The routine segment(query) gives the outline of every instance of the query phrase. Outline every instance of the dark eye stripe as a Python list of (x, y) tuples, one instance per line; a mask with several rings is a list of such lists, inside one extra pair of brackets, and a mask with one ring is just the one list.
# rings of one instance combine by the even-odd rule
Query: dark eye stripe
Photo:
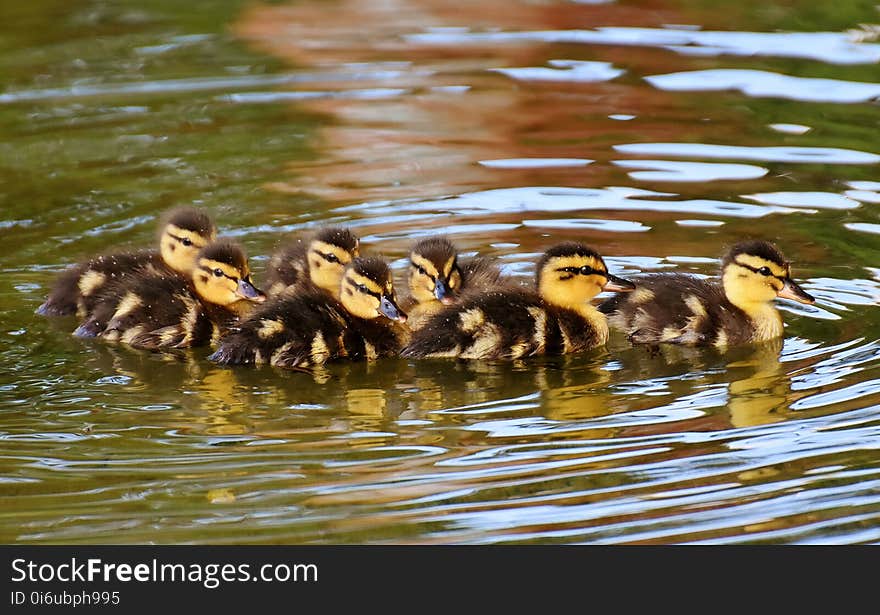
[(417, 271), (429, 278), (433, 281), (437, 279), (429, 273), (422, 266), (412, 262), (412, 266), (417, 269)]
[(381, 293), (375, 292), (370, 289), (364, 285), (348, 280), (348, 283), (353, 286), (359, 292), (365, 293), (374, 297), (380, 300), (382, 296)]
[(556, 271), (570, 273), (574, 275), (598, 275), (604, 277), (608, 275), (606, 271), (598, 270), (588, 266), (578, 267), (570, 266), (572, 267), (565, 267), (557, 268)]
[[(754, 273), (758, 273), (767, 277), (772, 277), (776, 279), (784, 282), (788, 276), (780, 276), (772, 273), (772, 270), (768, 275), (764, 273), (760, 270), (766, 267), (758, 268), (754, 267), (734, 259), (733, 263), (750, 271)], [(769, 272), (769, 268), (766, 268), (767, 269)]]
[[(213, 276), (214, 274), (214, 269), (200, 264), (199, 268)], [(238, 278), (231, 276), (227, 275), (226, 273), (221, 270), (222, 276), (226, 278), (235, 282), (238, 282)]]
[(335, 263), (339, 263), (342, 261), (335, 254), (322, 252), (316, 249), (312, 250), (328, 262)]
[(194, 243), (191, 239), (175, 235), (170, 232), (167, 232), (167, 235), (171, 237), (180, 243), (184, 244), (185, 245), (191, 245)]

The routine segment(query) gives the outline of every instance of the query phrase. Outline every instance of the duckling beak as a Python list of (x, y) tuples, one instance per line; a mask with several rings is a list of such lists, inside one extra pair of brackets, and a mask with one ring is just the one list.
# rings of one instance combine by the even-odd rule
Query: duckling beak
[(815, 298), (803, 290), (799, 285), (789, 278), (785, 278), (782, 290), (778, 292), (777, 297), (790, 299), (801, 303), (810, 304), (815, 303)]
[(243, 299), (258, 303), (263, 303), (266, 299), (266, 295), (252, 284), (249, 277), (240, 279), (236, 290), (236, 294)]
[(603, 288), (604, 291), (621, 292), (630, 292), (636, 289), (635, 284), (631, 282), (608, 273), (607, 275), (607, 280)]
[(407, 316), (397, 305), (392, 298), (384, 295), (381, 298), (379, 309), (380, 313), (390, 319), (403, 323), (407, 321)]
[(442, 304), (447, 305), (451, 304), (453, 302), (453, 298), (450, 295), (450, 291), (446, 283), (442, 280), (438, 279), (435, 283), (434, 295)]

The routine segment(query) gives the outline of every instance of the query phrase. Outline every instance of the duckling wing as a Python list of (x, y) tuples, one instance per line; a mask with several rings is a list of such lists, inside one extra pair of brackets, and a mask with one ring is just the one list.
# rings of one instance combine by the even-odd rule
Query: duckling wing
[(180, 348), (202, 345), (209, 340), (213, 327), (202, 306), (186, 279), (178, 275), (143, 274), (123, 281), (107, 289), (114, 297), (114, 301), (103, 301), (99, 309), (102, 316), (112, 308), (113, 312), (100, 336), (112, 341), (121, 341), (136, 347), (154, 350), (168, 348)]
[(266, 272), (266, 285), (267, 291), (270, 296), (277, 295), (286, 288), (308, 279), (307, 250), (307, 243), (301, 239), (297, 239), (284, 244), (277, 249), (270, 258)]
[(93, 308), (96, 298), (106, 285), (135, 273), (150, 265), (162, 266), (160, 254), (156, 251), (147, 250), (136, 252), (127, 252), (98, 256), (88, 261), (70, 266), (57, 277), (44, 303), (37, 309), (37, 313), (46, 316), (62, 316), (76, 314), (83, 318), (87, 317)]
[(74, 335), (81, 337), (95, 337), (106, 331), (108, 325), (120, 307), (130, 310), (133, 302), (138, 302), (132, 295), (155, 296), (151, 288), (151, 282), (144, 281), (167, 275), (172, 278), (179, 278), (180, 276), (160, 262), (156, 263), (151, 259), (133, 259), (129, 262), (135, 266), (134, 270), (128, 270), (123, 274), (110, 276), (109, 280), (104, 280), (96, 291), (88, 295), (80, 297), (80, 306), (78, 310), (83, 319), (78, 328), (74, 331)]
[(401, 351), (402, 356), (411, 358), (434, 357), (452, 357), (468, 359), (516, 358), (546, 351), (548, 323), (555, 332), (556, 322), (555, 315), (546, 308), (538, 295), (526, 290), (510, 289), (469, 296), (462, 303), (446, 307), (431, 317), (423, 327), (413, 333), (411, 341)]
[(396, 356), (409, 338), (409, 330), (385, 318), (379, 318), (367, 320), (358, 318), (351, 318), (349, 326), (343, 334), (342, 340), (346, 356), (351, 360), (371, 360), (382, 357)]
[(695, 346), (715, 343), (721, 336), (729, 336), (738, 310), (728, 302), (720, 285), (715, 280), (706, 280), (683, 274), (650, 274), (634, 278), (637, 289), (630, 293), (620, 293), (602, 303), (598, 309), (607, 315), (609, 324), (622, 331), (636, 344), (670, 343)]
[(503, 278), (501, 270), (493, 260), (485, 257), (474, 257), (461, 265), (463, 284), (463, 288), (467, 290), (489, 290), (503, 283)]
[(223, 365), (244, 364), (269, 364), (285, 368), (294, 368), (318, 365), (346, 354), (343, 338), (348, 322), (343, 310), (335, 300), (318, 290), (307, 290), (297, 294), (286, 293), (272, 299), (258, 309), (249, 317), (241, 322), (237, 329), (222, 337), (217, 351), (208, 358)]

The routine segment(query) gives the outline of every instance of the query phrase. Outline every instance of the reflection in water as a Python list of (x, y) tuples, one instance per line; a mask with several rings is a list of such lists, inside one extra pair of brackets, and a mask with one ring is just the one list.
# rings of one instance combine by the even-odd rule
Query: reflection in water
[[(865, 126), (875, 125), (877, 108), (867, 103), (880, 50), (788, 6), (801, 32), (793, 34), (754, 15), (745, 32), (663, 26), (699, 23), (690, 4), (527, 2), (449, 4), (430, 0), (250, 3), (235, 17), (147, 0), (135, 25), (112, 5), (100, 9), (112, 55), (82, 44), (78, 14), (25, 33), (5, 64), (11, 76), (0, 97), (7, 180), (0, 226), (12, 249), (0, 256), (8, 284), (0, 289), (5, 326), (0, 328), (0, 491), (0, 540), (11, 543), (119, 541), (152, 543), (869, 542), (880, 540), (877, 456), (880, 365), (876, 223), (878, 152)], [(204, 205), (252, 254), (268, 254), (281, 236), (329, 222), (355, 227), (368, 251), (388, 257), (401, 270), (412, 239), (445, 230), (465, 252), (497, 257), (515, 281), (531, 281), (535, 259), (549, 243), (573, 238), (601, 249), (615, 274), (667, 269), (714, 276), (720, 253), (741, 235), (773, 240), (792, 256), (820, 304), (808, 309), (786, 303), (786, 339), (728, 351), (671, 347), (652, 354), (615, 337), (601, 352), (507, 363), (391, 360), (367, 364), (333, 363), (314, 373), (219, 367), (205, 360), (206, 351), (154, 354), (73, 339), (74, 322), (33, 320), (47, 284), (65, 263), (114, 245), (140, 248), (152, 238), (156, 210), (182, 202)], [(810, 58), (803, 65), (778, 58)]]
[[(727, 369), (731, 379), (729, 386), (729, 407), (730, 419), (732, 427), (744, 427), (776, 422), (786, 419), (783, 413), (790, 404), (790, 380), (783, 370), (779, 358), (783, 343), (781, 337), (759, 345), (751, 356), (745, 360), (728, 363)], [(736, 379), (742, 369), (747, 371), (745, 377)]]

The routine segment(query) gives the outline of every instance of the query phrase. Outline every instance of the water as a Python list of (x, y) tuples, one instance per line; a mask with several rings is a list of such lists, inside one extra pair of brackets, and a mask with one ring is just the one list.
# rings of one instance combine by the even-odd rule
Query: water
[[(0, 540), (9, 543), (876, 543), (880, 538), (880, 269), (877, 264), (880, 192), (876, 66), (880, 60), (875, 9), (860, 2), (723, 5), (699, 1), (657, 3), (483, 2), (464, 7), (429, 0), (380, 2), (212, 3), (208, 11), (161, 0), (121, 2), (37, 0), (0, 10), (0, 232), (5, 244), (0, 261)], [(465, 253), (497, 257), (507, 274), (526, 281), (542, 248), (558, 240), (579, 239), (597, 247), (617, 274), (673, 270), (713, 276), (725, 246), (744, 236), (777, 241), (816, 306), (779, 302), (786, 321), (785, 340), (728, 351), (670, 348), (654, 355), (615, 336), (607, 348), (583, 355), (508, 363), (388, 360), (371, 364), (333, 364), (313, 376), (270, 369), (219, 369), (205, 359), (208, 349), (161, 355), (72, 338), (73, 320), (46, 320), (32, 314), (63, 267), (107, 248), (150, 245), (160, 212), (177, 204), (198, 204), (213, 213), (222, 231), (245, 244), (258, 281), (273, 247), (286, 236), (328, 222), (348, 224), (401, 275), (409, 242), (443, 228)]]

